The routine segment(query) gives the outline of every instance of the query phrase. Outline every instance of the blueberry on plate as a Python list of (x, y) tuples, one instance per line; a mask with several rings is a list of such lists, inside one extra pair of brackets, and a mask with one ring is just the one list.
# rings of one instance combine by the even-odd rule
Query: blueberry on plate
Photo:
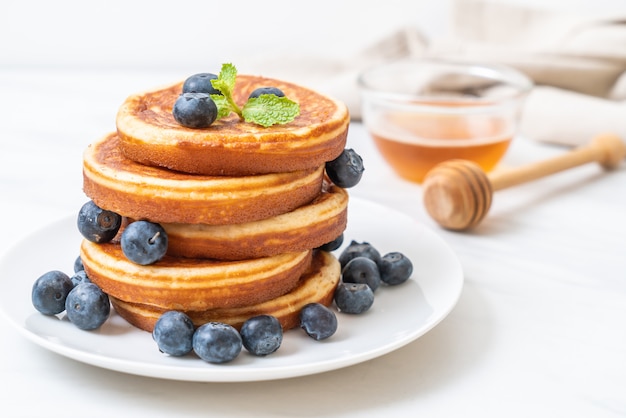
[(360, 314), (370, 309), (374, 302), (374, 293), (370, 287), (363, 283), (348, 283), (341, 281), (337, 287), (334, 296), (335, 303), (340, 312), (351, 314)]
[(281, 346), (283, 338), (283, 330), (279, 321), (276, 317), (269, 315), (257, 315), (246, 320), (242, 326), (240, 332), (243, 344), (247, 351), (257, 356), (266, 356), (276, 351)]
[(352, 240), (350, 244), (343, 250), (338, 259), (340, 263), (342, 268), (352, 259), (360, 256), (369, 258), (378, 263), (381, 258), (380, 252), (371, 244), (367, 242), (359, 242)]
[(64, 311), (66, 299), (73, 287), (71, 278), (66, 274), (58, 270), (54, 270), (46, 273), (39, 277), (33, 284), (31, 295), (32, 303), (36, 310), (45, 315), (55, 315)]
[(223, 95), (219, 90), (214, 88), (211, 81), (216, 79), (219, 77), (212, 73), (199, 73), (191, 76), (187, 78), (183, 84), (182, 93), (197, 93), (214, 94)]
[(122, 233), (120, 244), (123, 252), (127, 258), (131, 261), (141, 265), (147, 265), (152, 264), (159, 260), (165, 255), (168, 245), (168, 237), (164, 228), (159, 224), (147, 221), (136, 221), (127, 226)]
[(79, 212), (77, 220), (77, 225), (80, 232), (87, 240), (96, 243), (102, 243), (111, 241), (116, 235), (121, 227), (122, 217), (118, 214), (109, 210), (105, 210), (96, 205), (93, 201), (89, 201), (82, 206)]
[(402, 253), (398, 252), (391, 252), (384, 255), (378, 263), (381, 279), (383, 282), (389, 285), (397, 285), (405, 282), (411, 275), (413, 271), (413, 265), (409, 258)]
[(335, 314), (331, 309), (320, 303), (309, 303), (303, 307), (299, 315), (300, 323), (300, 327), (305, 331), (307, 335), (318, 341), (326, 339), (333, 335), (336, 331), (338, 327), (338, 322)]
[(347, 283), (363, 283), (369, 286), (374, 293), (377, 290), (381, 283), (381, 278), (379, 269), (375, 261), (369, 258), (363, 256), (354, 258), (348, 262), (342, 270), (342, 280)]
[(274, 95), (278, 97), (283, 97), (285, 96), (283, 92), (279, 89), (275, 87), (262, 87), (256, 89), (249, 95), (248, 99), (257, 98), (263, 94), (267, 94)]
[(210, 363), (220, 364), (229, 362), (235, 359), (241, 351), (243, 346), (240, 334), (235, 328), (228, 324), (217, 322), (209, 322), (198, 327), (195, 332), (192, 340), (193, 350), (201, 359)]
[(99, 328), (109, 317), (111, 307), (108, 295), (101, 290), (95, 283), (80, 283), (71, 290), (66, 299), (65, 308), (68, 319), (76, 326), (83, 330), (93, 330)]
[(326, 163), (325, 165), (326, 173), (332, 182), (336, 185), (343, 188), (348, 188), (353, 187), (360, 182), (364, 170), (363, 159), (352, 149), (344, 149), (342, 153), (335, 159)]
[(79, 254), (75, 260), (73, 266), (73, 271), (76, 273), (82, 270), (84, 270), (84, 267), (81, 256)]
[(74, 287), (79, 284), (82, 283), (86, 283), (90, 282), (90, 279), (89, 279), (85, 270), (81, 270), (77, 272), (70, 278)]
[(217, 106), (209, 94), (203, 93), (182, 93), (177, 99), (173, 108), (172, 113), (176, 121), (181, 125), (190, 128), (205, 128), (210, 126), (217, 118), (218, 111)]
[(171, 356), (183, 356), (191, 352), (193, 348), (193, 336), (195, 329), (194, 325), (190, 317), (183, 312), (172, 310), (163, 313), (156, 322), (152, 332), (152, 336), (160, 351)]

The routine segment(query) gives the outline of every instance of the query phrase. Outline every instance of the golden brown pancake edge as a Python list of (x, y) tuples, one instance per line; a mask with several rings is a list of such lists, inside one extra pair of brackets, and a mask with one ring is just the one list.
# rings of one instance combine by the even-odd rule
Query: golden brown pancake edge
[(118, 135), (112, 133), (93, 143), (85, 150), (83, 160), (83, 189), (86, 195), (100, 207), (134, 219), (143, 219), (161, 223), (175, 223), (232, 224), (255, 221), (288, 212), (310, 202), (321, 193), (325, 166), (300, 171), (236, 177), (193, 175), (140, 164), (128, 159), (120, 152)]
[[(320, 303), (328, 307), (332, 304), (335, 290), (340, 280), (340, 266), (338, 261), (331, 253), (316, 251), (313, 256), (311, 267), (303, 274), (299, 283), (293, 290), (276, 298), (254, 305), (238, 308), (217, 309), (201, 311), (184, 311), (192, 320), (196, 327), (208, 322), (221, 322), (229, 324), (239, 329), (246, 320), (254, 316), (263, 314), (272, 315), (278, 318), (284, 331), (299, 326), (299, 313), (304, 306), (309, 303)], [(146, 331), (151, 332), (157, 320), (168, 309), (127, 302), (111, 297), (112, 304), (117, 313), (133, 326)]]

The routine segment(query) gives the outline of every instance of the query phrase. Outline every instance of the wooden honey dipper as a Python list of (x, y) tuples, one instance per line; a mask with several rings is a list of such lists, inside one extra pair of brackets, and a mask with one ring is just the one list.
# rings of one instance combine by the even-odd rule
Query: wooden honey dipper
[(589, 144), (577, 148), (557, 157), (500, 172), (494, 172), (488, 175), (475, 163), (464, 160), (450, 160), (437, 165), (427, 173), (423, 183), (423, 199), (425, 207), (432, 218), (444, 228), (452, 230), (466, 230), (479, 224), (489, 211), (494, 191), (499, 190), (533, 180), (590, 162), (596, 162), (608, 170), (618, 167), (626, 155), (626, 146), (620, 138), (611, 134), (605, 134), (595, 137)]

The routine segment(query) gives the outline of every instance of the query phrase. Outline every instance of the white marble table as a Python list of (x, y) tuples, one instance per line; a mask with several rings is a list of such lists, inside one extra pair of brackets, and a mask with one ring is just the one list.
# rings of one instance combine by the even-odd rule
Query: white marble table
[[(74, 361), (41, 348), (24, 338), (6, 319), (0, 316), (0, 408), (3, 416), (36, 417), (66, 417), (89, 411), (89, 416), (178, 417), (267, 417), (290, 416), (375, 417), (415, 416), (436, 417), (472, 416), (489, 417), (626, 417), (626, 167), (606, 175), (592, 164), (525, 185), (498, 192), (487, 220), (471, 234), (444, 232), (429, 219), (422, 206), (420, 187), (398, 179), (379, 157), (363, 127), (353, 123), (348, 143), (364, 157), (366, 171), (362, 182), (350, 193), (397, 208), (439, 234), (459, 257), (465, 273), (465, 286), (456, 308), (440, 324), (418, 340), (385, 356), (351, 367), (307, 377), (252, 383), (197, 383), (161, 380), (119, 373)], [(19, 239), (59, 218), (74, 214), (86, 199), (81, 190), (81, 153), (88, 143), (113, 129), (116, 108), (129, 93), (171, 81), (183, 74), (16, 72), (0, 70), (0, 176), (2, 235), (0, 254), (4, 254)], [(555, 155), (565, 150), (518, 138), (502, 164), (513, 166)], [(0, 277), (0, 283), (14, 278)]]

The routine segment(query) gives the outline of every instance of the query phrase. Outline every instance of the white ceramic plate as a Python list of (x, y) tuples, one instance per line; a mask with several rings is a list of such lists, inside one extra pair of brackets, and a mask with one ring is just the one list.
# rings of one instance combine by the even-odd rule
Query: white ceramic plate
[(453, 251), (434, 233), (405, 215), (386, 207), (368, 201), (352, 198), (349, 207), (349, 224), (345, 234), (344, 248), (351, 240), (371, 242), (382, 254), (392, 251), (400, 251), (410, 257), (414, 265), (414, 273), (410, 280), (398, 286), (380, 286), (373, 307), (366, 313), (358, 316), (338, 313), (339, 326), (336, 334), (324, 341), (315, 341), (299, 329), (286, 331), (281, 349), (267, 357), (255, 357), (244, 351), (231, 363), (216, 365), (205, 362), (191, 354), (181, 358), (170, 357), (159, 352), (149, 333), (135, 329), (114, 313), (102, 327), (95, 331), (82, 331), (71, 324), (63, 315), (48, 317), (37, 312), (32, 306), (30, 298), (32, 284), (41, 274), (54, 269), (64, 271), (71, 275), (81, 238), (75, 227), (75, 218), (61, 220), (41, 230), (17, 244), (0, 263), (0, 279), (3, 290), (0, 294), (0, 309), (25, 337), (50, 350), (76, 360), (104, 368), (134, 374), (175, 380), (217, 382), (272, 380), (313, 374), (349, 366), (386, 354), (415, 340), (437, 325), (455, 306), (463, 286), (462, 269)]

